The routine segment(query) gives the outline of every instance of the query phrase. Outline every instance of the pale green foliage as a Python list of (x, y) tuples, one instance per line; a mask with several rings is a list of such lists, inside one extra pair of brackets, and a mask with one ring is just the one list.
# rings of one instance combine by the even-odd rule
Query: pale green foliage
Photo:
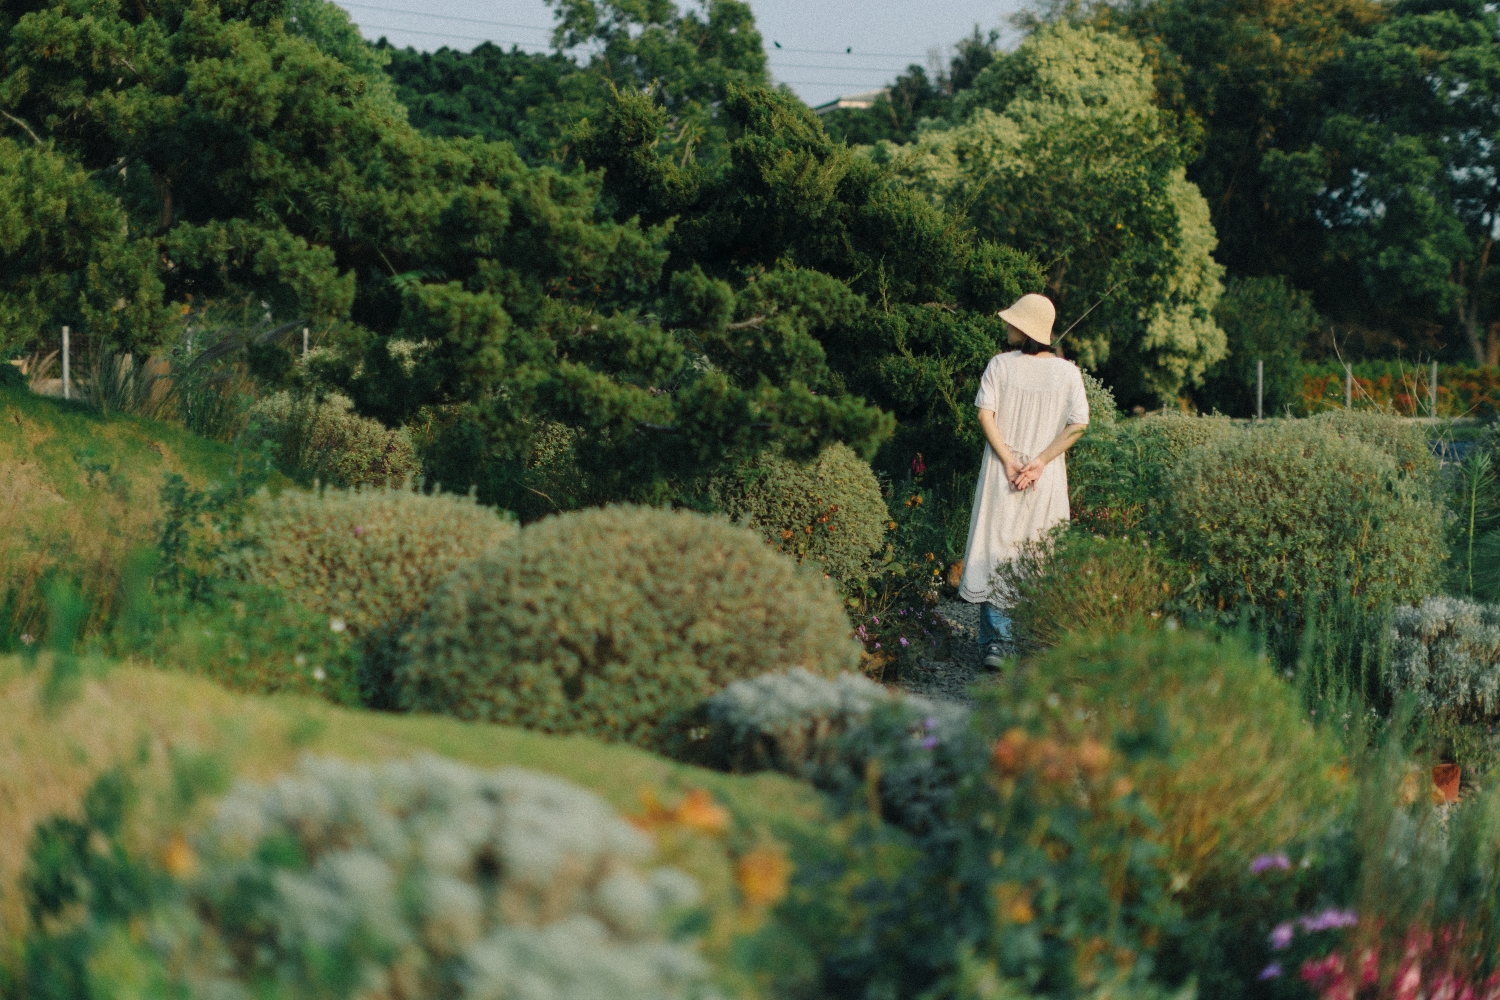
[(1141, 347), (1156, 363), (1146, 370), (1147, 387), (1155, 397), (1166, 400), (1186, 386), (1199, 384), (1208, 368), (1227, 354), (1227, 338), (1212, 314), (1222, 294), (1224, 269), (1211, 256), (1218, 244), (1207, 203), (1195, 185), (1186, 180), (1183, 169), (1174, 171), (1168, 191), (1180, 225), (1180, 264), (1168, 277), (1166, 295), (1153, 305)]
[(354, 413), (350, 400), (336, 392), (321, 398), (284, 391), (257, 401), (251, 408), (247, 438), (252, 447), (259, 439), (272, 442), (278, 465), (307, 485), (315, 481), (338, 487), (369, 485), (397, 485), (420, 474), (421, 466), (406, 428), (389, 429), (376, 420)]
[(1119, 410), (1113, 393), (1103, 382), (1088, 371), (1079, 369), (1084, 383), (1090, 418), (1089, 427), (1092, 431), (1112, 427), (1119, 418)]
[(1345, 588), (1365, 602), (1417, 600), (1430, 592), (1441, 556), (1441, 509), (1386, 455), (1356, 438), (1310, 421), (1270, 422), (1188, 451), (1167, 477), (1163, 494), (1165, 532), (1170, 544), (1204, 579), (1204, 596), (1227, 608), (1245, 600), (1267, 608), (1285, 603), (1298, 611), (1310, 597)]
[(1309, 425), (1324, 428), (1330, 433), (1358, 440), (1391, 458), (1402, 475), (1408, 478), (1428, 495), (1436, 488), (1439, 465), (1429, 445), (1426, 434), (1421, 426), (1391, 415), (1370, 411), (1338, 409), (1324, 412), (1308, 418)]
[(1156, 106), (1153, 79), (1138, 46), (1125, 38), (1061, 23), (1041, 27), (1014, 53), (996, 60), (957, 101), (957, 124), (932, 124), (906, 148), (882, 144), (872, 155), (890, 164), (906, 183), (946, 209), (968, 217), (983, 237), (1028, 251), (1051, 265), (1047, 292), (1059, 305), (1060, 331), (1097, 301), (1099, 306), (1064, 342), (1069, 354), (1094, 371), (1108, 365), (1125, 376), (1133, 395), (1169, 401), (1223, 355), (1226, 342), (1210, 314), (1221, 292), (1222, 269), (1209, 256), (1217, 243), (1203, 198), (1185, 177), (1174, 123)]
[(434, 595), (431, 609), (414, 632), (397, 678), (402, 706), (547, 730), (653, 742), (662, 723), (672, 721), (733, 681), (795, 664), (824, 675), (855, 668), (859, 654), (833, 585), (764, 545), (754, 533), (715, 517), (617, 505), (565, 514), (525, 526), (515, 544), (497, 547), (459, 568)]
[(641, 870), (652, 854), (652, 842), (595, 795), (555, 777), (512, 768), (487, 773), (428, 754), (375, 767), (305, 757), (296, 773), (264, 786), (240, 784), (224, 799), (198, 843), (198, 868), (172, 912), (157, 914), (148, 941), (195, 996), (233, 998), (269, 995), (338, 998), (372, 997), (574, 1000), (585, 997), (649, 1000), (708, 996), (707, 969), (690, 940), (669, 940), (664, 917), (697, 901), (697, 883), (676, 869)]
[(806, 778), (836, 750), (836, 739), (854, 727), (865, 724), (876, 707), (902, 705), (914, 715), (935, 720), (932, 729), (941, 738), (956, 736), (968, 726), (968, 710), (950, 703), (937, 703), (915, 695), (897, 695), (860, 674), (844, 673), (828, 679), (796, 668), (734, 683), (705, 703), (705, 714), (710, 730), (705, 756), (713, 766), (736, 771), (775, 770)]
[(874, 555), (884, 542), (889, 515), (871, 466), (841, 442), (825, 448), (813, 462), (798, 463), (774, 452), (766, 452), (710, 483), (710, 497), (726, 515), (760, 533), (772, 546), (844, 583), (868, 575)]
[(1500, 606), (1450, 598), (1430, 597), (1419, 606), (1399, 608), (1395, 611), (1392, 650), (1385, 680), (1394, 692), (1413, 691), (1425, 711), (1446, 711), (1469, 719), (1492, 720), (1500, 715)]
[(434, 590), (456, 567), (493, 546), (514, 539), (517, 529), (511, 521), (466, 497), (444, 494), (426, 495), (407, 488), (383, 487), (347, 490), (327, 489), (316, 492), (289, 489), (276, 496), (258, 495), (242, 527), (246, 546), (226, 556), (226, 570), (251, 582), (278, 589), (316, 613), (341, 621), (354, 638), (363, 641), (421, 614)]

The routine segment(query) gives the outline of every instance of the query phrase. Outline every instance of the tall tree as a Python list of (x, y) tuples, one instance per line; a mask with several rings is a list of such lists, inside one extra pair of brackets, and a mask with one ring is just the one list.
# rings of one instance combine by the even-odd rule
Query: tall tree
[(1201, 194), (1182, 176), (1187, 142), (1177, 119), (1157, 107), (1152, 78), (1139, 49), (1128, 40), (1087, 27), (1059, 23), (1040, 26), (1014, 53), (994, 61), (955, 102), (956, 123), (929, 127), (908, 147), (879, 146), (874, 158), (891, 164), (913, 189), (968, 220), (982, 237), (1030, 252), (1047, 269), (1047, 290), (1059, 306), (1059, 332), (1079, 323), (1063, 345), (1087, 367), (1104, 371), (1126, 402), (1171, 402), (1225, 352), (1223, 335), (1211, 318), (1222, 272), (1211, 256), (1216, 241)]
[(1500, 276), (1490, 259), (1500, 232), (1500, 21), (1493, 7), (1479, 0), (1403, 0), (1368, 38), (1351, 39), (1343, 56), (1329, 67), (1330, 93), (1337, 95), (1318, 129), (1315, 142), (1302, 152), (1269, 151), (1262, 169), (1277, 199), (1326, 228), (1331, 266), (1360, 275), (1368, 300), (1389, 311), (1450, 318), (1478, 363), (1500, 364)]

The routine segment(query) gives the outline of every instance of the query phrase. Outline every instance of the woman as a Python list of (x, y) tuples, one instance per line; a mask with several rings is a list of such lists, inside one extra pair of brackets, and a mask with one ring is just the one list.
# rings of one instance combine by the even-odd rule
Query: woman
[(1020, 349), (993, 356), (984, 373), (975, 403), (986, 444), (971, 516), (960, 594), (965, 601), (981, 604), (980, 637), (984, 666), (994, 669), (1002, 665), (1011, 622), (991, 592), (991, 578), (998, 564), (1013, 559), (1022, 544), (1040, 538), (1055, 525), (1069, 518), (1068, 487), (1063, 453), (1082, 435), (1090, 416), (1080, 369), (1050, 350), (1055, 309), (1048, 298), (1029, 293), (998, 315), (1008, 323), (1009, 344)]

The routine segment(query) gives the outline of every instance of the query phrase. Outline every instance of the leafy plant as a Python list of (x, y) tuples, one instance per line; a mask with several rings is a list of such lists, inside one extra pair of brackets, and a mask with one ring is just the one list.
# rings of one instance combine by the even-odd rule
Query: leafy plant
[(732, 681), (795, 664), (825, 675), (856, 667), (858, 653), (833, 585), (771, 549), (750, 531), (704, 515), (625, 506), (564, 514), (525, 526), (516, 542), (493, 548), (462, 565), (433, 594), (430, 609), (413, 632), (396, 677), (401, 707), (526, 726), (552, 732), (583, 732), (605, 738), (653, 742), (671, 722)]
[(1186, 574), (1143, 534), (1110, 538), (1063, 526), (1042, 540), (1024, 545), (1015, 559), (997, 565), (992, 592), (1003, 595), (1014, 627), (1014, 639), (1025, 650), (1049, 648), (1069, 635), (1108, 635), (1141, 627), (1157, 627), (1167, 622), (1187, 583)]
[(324, 396), (312, 393), (283, 391), (258, 400), (249, 410), (246, 443), (251, 447), (269, 441), (278, 467), (304, 486), (319, 483), (339, 487), (398, 485), (418, 477), (422, 468), (406, 429), (388, 429), (378, 421), (356, 414), (348, 397), (335, 393)]
[(717, 508), (729, 517), (760, 533), (770, 545), (847, 586), (869, 574), (886, 537), (888, 514), (879, 485), (869, 465), (845, 445), (835, 444), (824, 449), (813, 462), (798, 463), (769, 451), (738, 467), (730, 474), (710, 481), (708, 493)]
[(1310, 599), (1345, 587), (1369, 606), (1418, 599), (1430, 591), (1443, 553), (1431, 540), (1441, 531), (1441, 511), (1423, 483), (1404, 473), (1393, 459), (1351, 435), (1312, 421), (1271, 422), (1187, 453), (1168, 477), (1163, 498), (1164, 542), (1203, 579), (1197, 600), (1209, 612), (1230, 610), (1247, 603), (1279, 617), (1296, 620)]
[(1479, 604), (1456, 598), (1432, 597), (1415, 607), (1398, 607), (1394, 613), (1392, 650), (1385, 680), (1394, 693), (1409, 693), (1424, 712), (1450, 715), (1465, 721), (1492, 722), (1500, 717), (1500, 606)]

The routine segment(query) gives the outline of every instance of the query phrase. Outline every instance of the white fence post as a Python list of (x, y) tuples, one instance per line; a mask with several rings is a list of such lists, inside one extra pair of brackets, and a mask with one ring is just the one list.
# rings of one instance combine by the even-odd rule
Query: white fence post
[(1352, 409), (1352, 392), (1353, 388), (1352, 375), (1352, 365), (1346, 363), (1345, 396), (1345, 409)]
[(70, 388), (70, 332), (69, 327), (65, 325), (62, 329), (62, 384), (64, 399), (71, 399)]
[(304, 327), (303, 332), (303, 337), (302, 354), (305, 359), (309, 352), (309, 328)]
[(1430, 411), (1430, 416), (1435, 419), (1438, 415), (1438, 363), (1434, 360), (1431, 364), (1429, 389)]
[(1263, 360), (1257, 360), (1257, 397), (1256, 416), (1257, 420), (1263, 419), (1263, 400), (1264, 378), (1264, 364)]

